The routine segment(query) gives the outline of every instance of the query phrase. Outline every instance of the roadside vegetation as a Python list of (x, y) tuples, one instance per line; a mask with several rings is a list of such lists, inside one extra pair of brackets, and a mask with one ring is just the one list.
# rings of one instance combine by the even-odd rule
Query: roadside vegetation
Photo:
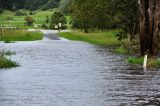
[(10, 43), (12, 41), (30, 41), (41, 40), (43, 37), (43, 33), (41, 32), (34, 32), (36, 31), (32, 32), (25, 30), (20, 30), (6, 29), (0, 29), (0, 41), (4, 41), (6, 43)]
[(117, 31), (110, 30), (103, 32), (99, 31), (87, 33), (82, 32), (77, 30), (78, 31), (64, 32), (59, 33), (60, 36), (71, 40), (79, 41), (83, 41), (98, 45), (106, 46), (111, 45), (120, 45), (126, 42), (124, 41), (126, 40), (120, 40), (122, 41), (118, 40), (118, 39), (116, 35), (117, 33)]
[(119, 48), (116, 48), (114, 52), (118, 54), (128, 54), (128, 53), (127, 49), (126, 49), (122, 47), (117, 47)]
[[(147, 67), (150, 68), (160, 68), (160, 59), (153, 58), (149, 58), (147, 62)], [(143, 65), (144, 57), (129, 57), (127, 60), (129, 64), (132, 64)]]

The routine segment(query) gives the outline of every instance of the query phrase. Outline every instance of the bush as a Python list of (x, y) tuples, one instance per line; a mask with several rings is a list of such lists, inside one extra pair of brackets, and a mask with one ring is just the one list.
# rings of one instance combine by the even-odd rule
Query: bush
[(0, 13), (4, 12), (3, 11), (2, 7), (1, 9), (0, 7)]
[(0, 68), (6, 68), (17, 67), (18, 65), (18, 64), (10, 59), (9, 59), (4, 56), (0, 56)]
[[(57, 24), (61, 23), (61, 28), (66, 28), (66, 22), (67, 24), (66, 19), (63, 13), (59, 11), (58, 11), (54, 12), (54, 13), (51, 18), (51, 24), (50, 25), (51, 29), (55, 29), (55, 25), (59, 25)], [(59, 28), (59, 27), (58, 26), (58, 28)]]
[(25, 19), (25, 25), (29, 26), (33, 26), (34, 20), (31, 16), (26, 16)]

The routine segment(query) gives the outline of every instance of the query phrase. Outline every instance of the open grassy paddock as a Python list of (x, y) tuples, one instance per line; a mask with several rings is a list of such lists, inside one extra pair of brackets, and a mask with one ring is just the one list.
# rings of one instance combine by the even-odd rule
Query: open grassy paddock
[[(45, 22), (46, 18), (46, 16), (52, 17), (51, 16), (54, 12), (56, 10), (52, 9), (51, 10), (41, 11), (33, 11), (32, 14), (28, 14), (31, 12), (27, 10), (16, 10), (19, 11), (22, 13), (26, 14), (27, 15), (20, 16), (16, 16), (16, 12), (13, 12), (8, 10), (4, 10), (3, 13), (0, 14), (0, 27), (9, 27), (24, 28), (41, 28), (42, 24)], [(24, 25), (25, 21), (24, 18), (28, 15), (32, 16), (35, 21), (34, 24), (34, 26), (26, 26)]]

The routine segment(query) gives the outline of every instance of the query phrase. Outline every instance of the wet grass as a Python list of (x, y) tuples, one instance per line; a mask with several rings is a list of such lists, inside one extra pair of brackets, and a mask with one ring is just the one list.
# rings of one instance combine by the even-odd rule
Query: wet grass
[(110, 45), (120, 45), (126, 42), (124, 41), (126, 40), (119, 41), (117, 37), (116, 38), (117, 31), (110, 30), (105, 32), (96, 31), (98, 32), (88, 33), (84, 33), (80, 31), (79, 31), (63, 32), (59, 33), (59, 36), (66, 38), (70, 40), (81, 41), (88, 42), (93, 44), (105, 46)]
[(3, 29), (5, 30), (0, 29), (0, 41), (4, 41), (6, 43), (11, 43), (13, 41), (29, 41), (42, 40), (43, 36), (43, 33), (41, 32), (29, 32), (26, 30), (15, 30)]
[[(149, 58), (147, 62), (147, 67), (150, 68), (160, 68), (160, 59), (150, 58)], [(128, 59), (128, 63), (131, 64), (143, 65), (144, 58), (142, 57), (129, 57)]]
[(121, 47), (117, 48), (116, 48), (114, 52), (118, 54), (127, 54), (128, 52), (125, 48)]
[(4, 56), (0, 56), (0, 68), (6, 68), (17, 67), (18, 66), (18, 62), (17, 64), (16, 62), (11, 60), (12, 59), (8, 59), (8, 58)]
[(9, 60), (9, 56), (14, 55), (17, 53), (12, 51), (7, 50), (9, 51), (1, 51), (0, 54), (0, 66), (1, 70), (3, 68), (8, 68), (20, 66), (19, 65), (17, 62), (13, 61), (10, 59)]
[(143, 59), (145, 58), (141, 57), (129, 57), (128, 59), (128, 63), (132, 64), (136, 64), (143, 65)]

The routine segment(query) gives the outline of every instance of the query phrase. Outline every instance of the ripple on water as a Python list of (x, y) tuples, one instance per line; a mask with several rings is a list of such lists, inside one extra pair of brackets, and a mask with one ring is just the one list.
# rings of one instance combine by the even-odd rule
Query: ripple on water
[(124, 57), (119, 55), (116, 55), (111, 52), (113, 48), (107, 47), (102, 47), (91, 45), (87, 43), (67, 41), (60, 40), (56, 41), (46, 39), (42, 41), (28, 42), (21, 42), (10, 44), (0, 44), (1, 47), (5, 49), (10, 49), (16, 51), (16, 55), (11, 57), (13, 59), (20, 63), (20, 67), (4, 70), (0, 70), (0, 106), (129, 106), (141, 104), (143, 102), (148, 102), (147, 97), (154, 97), (157, 92), (160, 92), (160, 76), (159, 78), (160, 72), (158, 71), (144, 71), (138, 66), (132, 66), (127, 64), (123, 61)]

